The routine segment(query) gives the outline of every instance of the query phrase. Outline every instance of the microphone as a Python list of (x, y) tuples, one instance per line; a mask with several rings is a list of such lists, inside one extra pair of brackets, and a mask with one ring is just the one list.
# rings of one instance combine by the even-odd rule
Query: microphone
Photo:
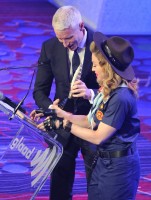
[(31, 89), (31, 87), (35, 73), (36, 70), (34, 70), (32, 76), (29, 87), (27, 91), (27, 92), (23, 98), (14, 109), (14, 111), (12, 115), (9, 119), (10, 120), (12, 120), (14, 117), (17, 111), (21, 109), (20, 108), (26, 98), (29, 93), (29, 92)]
[(23, 67), (25, 66), (21, 67), (8, 67), (0, 68), (0, 71), (7, 70), (12, 70), (26, 68), (26, 69), (31, 68), (29, 69), (33, 68), (36, 68), (36, 66), (26, 67), (27, 66)]
[[(5, 96), (4, 95), (1, 91), (0, 94), (0, 100), (7, 104), (13, 108), (15, 109), (17, 105), (17, 104), (7, 97)], [(24, 108), (20, 107), (19, 110), (24, 113), (26, 112)]]
[(36, 112), (36, 114), (40, 114), (41, 113), (45, 116), (43, 117), (47, 117), (50, 116), (54, 118), (57, 117), (56, 113), (54, 109), (49, 109), (45, 110), (41, 109), (37, 109)]

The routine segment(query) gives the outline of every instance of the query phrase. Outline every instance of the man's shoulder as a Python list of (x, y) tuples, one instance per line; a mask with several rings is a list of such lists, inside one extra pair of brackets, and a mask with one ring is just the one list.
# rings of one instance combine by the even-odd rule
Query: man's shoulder
[(59, 43), (58, 39), (56, 37), (52, 37), (48, 39), (43, 42), (43, 44), (47, 45), (48, 44), (55, 44)]
[(89, 34), (93, 35), (94, 33), (94, 31), (88, 27), (85, 27), (86, 31), (87, 29), (88, 34)]
[(93, 40), (93, 36), (94, 32), (90, 29), (87, 27), (85, 27), (85, 28), (87, 32), (87, 44), (90, 45), (90, 44)]
[(42, 45), (46, 48), (44, 49), (47, 49), (52, 50), (50, 49), (54, 50), (62, 47), (63, 46), (58, 40), (56, 37), (53, 37), (49, 39), (45, 41), (44, 41)]

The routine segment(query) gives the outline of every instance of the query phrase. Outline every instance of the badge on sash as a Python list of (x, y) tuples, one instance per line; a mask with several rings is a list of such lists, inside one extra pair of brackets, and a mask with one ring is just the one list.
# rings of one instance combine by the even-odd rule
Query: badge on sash
[(103, 114), (99, 109), (96, 113), (96, 117), (98, 120), (102, 120), (103, 116)]

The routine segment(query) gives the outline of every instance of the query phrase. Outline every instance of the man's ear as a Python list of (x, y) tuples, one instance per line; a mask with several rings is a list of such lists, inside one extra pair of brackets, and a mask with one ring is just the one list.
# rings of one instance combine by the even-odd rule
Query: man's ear
[(82, 22), (79, 24), (80, 30), (81, 31), (85, 30), (84, 29), (84, 22)]

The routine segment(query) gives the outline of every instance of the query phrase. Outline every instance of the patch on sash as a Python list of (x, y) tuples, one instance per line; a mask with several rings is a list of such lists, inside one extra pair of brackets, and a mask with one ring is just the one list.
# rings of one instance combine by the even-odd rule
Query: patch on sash
[(96, 113), (96, 117), (98, 120), (102, 120), (103, 116), (103, 111), (102, 113), (99, 109)]
[(100, 109), (103, 110), (104, 108), (104, 103), (103, 103), (100, 105)]

